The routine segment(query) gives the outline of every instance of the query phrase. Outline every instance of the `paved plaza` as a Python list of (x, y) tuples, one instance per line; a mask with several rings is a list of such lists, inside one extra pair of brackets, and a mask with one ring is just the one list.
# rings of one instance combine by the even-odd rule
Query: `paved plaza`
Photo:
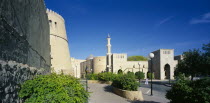
[(89, 103), (165, 103), (169, 102), (170, 101), (165, 98), (166, 89), (167, 90), (171, 89), (170, 88), (163, 85), (162, 82), (158, 81), (155, 81), (153, 85), (153, 96), (150, 96), (150, 83), (149, 85), (145, 85), (142, 81), (141, 86), (140, 88), (139, 86), (139, 90), (141, 90), (143, 94), (144, 100), (143, 102), (141, 101), (131, 101), (121, 97), (117, 95), (112, 92), (112, 87), (110, 85), (106, 84), (88, 84), (89, 90), (89, 92), (91, 92), (89, 100)]

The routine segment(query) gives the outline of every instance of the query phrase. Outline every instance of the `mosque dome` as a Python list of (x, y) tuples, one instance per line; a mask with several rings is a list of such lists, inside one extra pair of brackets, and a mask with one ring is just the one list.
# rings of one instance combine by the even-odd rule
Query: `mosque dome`
[(94, 56), (92, 54), (86, 58), (86, 60), (90, 60), (94, 58)]

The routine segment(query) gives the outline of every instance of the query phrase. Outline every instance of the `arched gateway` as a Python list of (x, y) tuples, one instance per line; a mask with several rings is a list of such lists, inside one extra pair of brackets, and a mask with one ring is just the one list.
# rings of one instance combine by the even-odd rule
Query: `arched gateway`
[(167, 63), (164, 67), (165, 75), (165, 79), (170, 79), (170, 65), (168, 64)]

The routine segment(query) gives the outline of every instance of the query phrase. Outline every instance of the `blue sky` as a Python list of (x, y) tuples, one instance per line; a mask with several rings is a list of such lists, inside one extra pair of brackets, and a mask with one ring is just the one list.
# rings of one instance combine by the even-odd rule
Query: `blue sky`
[(206, 44), (210, 42), (210, 0), (58, 0), (45, 0), (47, 8), (51, 9), (57, 12), (64, 17), (66, 24), (67, 33), (70, 47), (71, 56), (80, 59), (84, 59), (91, 54), (95, 56), (104, 56), (106, 53), (106, 37), (109, 32), (111, 36), (112, 52), (115, 53), (126, 53), (130, 56), (135, 55), (140, 55), (147, 56), (151, 52), (161, 48), (164, 49), (175, 49), (175, 55), (180, 55), (184, 51), (195, 48), (201, 48), (202, 44)]

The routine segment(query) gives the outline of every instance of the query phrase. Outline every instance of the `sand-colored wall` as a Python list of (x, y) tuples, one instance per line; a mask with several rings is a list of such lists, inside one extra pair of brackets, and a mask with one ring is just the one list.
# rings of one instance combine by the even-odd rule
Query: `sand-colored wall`
[(97, 73), (95, 74), (100, 73), (106, 71), (106, 56), (101, 56), (99, 57), (94, 57), (93, 62), (94, 68), (93, 69), (93, 73)]
[(86, 60), (74, 59), (76, 58), (71, 58), (71, 61), (72, 67), (74, 70), (74, 76), (77, 78), (81, 78), (81, 68), (80, 64)]
[[(153, 65), (152, 64), (153, 71), (155, 74), (155, 78), (157, 79), (164, 80), (166, 75), (165, 74), (165, 69), (164, 69), (167, 63), (170, 67), (170, 79), (174, 79), (174, 71), (176, 66), (178, 62), (177, 60), (174, 60), (174, 49), (159, 49), (159, 50), (152, 52), (154, 53), (154, 57), (152, 61)], [(150, 68), (149, 71), (151, 68), (150, 66)]]
[(48, 17), (49, 21), (50, 29), (50, 36), (51, 54), (51, 61), (52, 67), (57, 73), (61, 73), (62, 70), (64, 74), (69, 74), (74, 75), (74, 71), (71, 65), (70, 54), (68, 43), (66, 31), (65, 26), (65, 22), (63, 18), (58, 14), (53, 11), (49, 10), (47, 10)]
[(119, 69), (125, 70), (126, 69), (127, 55), (128, 54), (112, 54), (112, 65), (113, 73), (117, 73)]
[(169, 64), (170, 68), (170, 79), (174, 79), (174, 69), (176, 65), (175, 63), (176, 63), (174, 59), (174, 49), (160, 49), (160, 58), (161, 56), (160, 61), (161, 61), (160, 64), (160, 68), (161, 66), (160, 70), (161, 72), (160, 79), (163, 80), (164, 80), (166, 75), (165, 74), (166, 71), (163, 69), (165, 69), (165, 65), (168, 64)]

